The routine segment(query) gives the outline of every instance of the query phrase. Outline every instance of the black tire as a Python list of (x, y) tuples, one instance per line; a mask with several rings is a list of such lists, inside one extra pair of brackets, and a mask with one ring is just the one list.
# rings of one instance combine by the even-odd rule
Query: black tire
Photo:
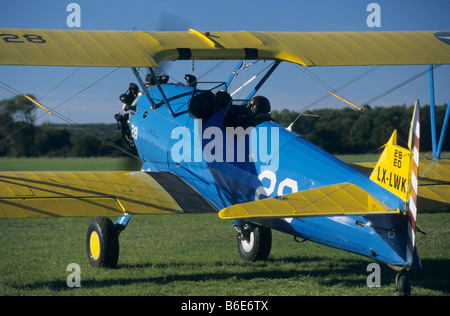
[(396, 284), (397, 292), (398, 290), (400, 296), (410, 296), (411, 294), (411, 287), (410, 282), (408, 276), (402, 273), (398, 273), (396, 277)]
[(115, 226), (111, 220), (105, 217), (98, 217), (90, 222), (87, 232), (86, 241), (87, 254), (91, 265), (95, 267), (116, 268), (119, 256), (119, 244), (118, 235)]
[(267, 228), (267, 227), (250, 224), (247, 224), (248, 226), (246, 234), (248, 235), (248, 238), (242, 238), (238, 232), (237, 237), (237, 247), (240, 255), (242, 259), (250, 261), (259, 261), (266, 260), (270, 254), (272, 242), (272, 236), (271, 229)]

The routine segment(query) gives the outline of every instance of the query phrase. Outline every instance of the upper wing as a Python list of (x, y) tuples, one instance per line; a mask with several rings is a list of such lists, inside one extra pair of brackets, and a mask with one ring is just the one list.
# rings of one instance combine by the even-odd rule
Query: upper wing
[[(418, 212), (421, 213), (450, 212), (450, 160), (441, 159), (439, 160), (424, 160), (426, 159), (420, 161), (419, 165)], [(367, 174), (370, 174), (376, 163), (357, 163), (352, 165), (353, 167)]]
[(364, 190), (353, 184), (349, 183), (341, 183), (339, 184), (326, 186), (285, 195), (277, 197), (239, 204), (226, 208), (219, 212), (219, 216), (223, 219), (273, 218), (292, 217), (319, 216), (348, 215), (353, 215), (391, 213), (398, 212), (397, 210), (393, 210), (383, 203), (372, 196)]
[(60, 30), (14, 29), (0, 29), (0, 64), (9, 65), (91, 66), (96, 67), (159, 67), (159, 63), (164, 60), (195, 59), (201, 60), (220, 59), (258, 59), (290, 61), (304, 66), (359, 65), (439, 64), (450, 64), (450, 31), (438, 32), (280, 32), (209, 32), (203, 33), (193, 30), (186, 32), (148, 32)]
[(82, 171), (78, 172), (0, 172), (0, 218), (58, 217), (84, 216), (88, 217), (101, 216), (121, 216), (125, 213), (132, 214), (156, 214), (206, 212), (216, 212), (216, 210), (195, 191), (181, 179), (169, 173), (121, 172), (93, 172)]

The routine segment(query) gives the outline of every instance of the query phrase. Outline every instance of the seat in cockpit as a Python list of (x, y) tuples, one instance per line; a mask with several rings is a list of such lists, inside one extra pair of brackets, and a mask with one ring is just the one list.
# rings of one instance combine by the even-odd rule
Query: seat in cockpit
[(193, 97), (189, 104), (189, 113), (192, 118), (197, 119), (201, 119), (206, 120), (210, 117), (215, 113), (215, 109), (214, 105), (215, 101), (215, 95), (211, 91), (207, 90), (197, 94)]
[(225, 91), (219, 91), (214, 95), (211, 91), (207, 90), (195, 95), (192, 99), (189, 105), (189, 113), (192, 118), (197, 119), (202, 119), (205, 121), (209, 119), (213, 115), (221, 109), (229, 105), (232, 100), (231, 96)]
[(270, 103), (268, 99), (262, 96), (255, 96), (245, 105), (231, 107), (225, 117), (224, 122), (224, 127), (236, 127), (240, 126), (244, 128), (244, 129), (250, 126), (255, 126), (263, 122), (267, 121), (272, 120), (270, 113)]

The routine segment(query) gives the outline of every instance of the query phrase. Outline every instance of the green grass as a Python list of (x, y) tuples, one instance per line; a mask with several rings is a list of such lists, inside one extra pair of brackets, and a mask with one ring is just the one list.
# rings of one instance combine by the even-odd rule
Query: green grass
[[(0, 295), (256, 295), (396, 295), (394, 287), (395, 272), (382, 264), (382, 283), (380, 288), (369, 288), (365, 285), (368, 274), (365, 269), (371, 260), (339, 250), (308, 242), (299, 245), (289, 236), (275, 232), (272, 251), (268, 261), (257, 263), (250, 263), (240, 260), (236, 249), (235, 232), (228, 221), (220, 221), (216, 215), (167, 215), (163, 216), (136, 216), (120, 237), (121, 250), (118, 269), (112, 270), (92, 268), (88, 262), (85, 247), (85, 235), (90, 219), (83, 218), (63, 219), (6, 220), (0, 221), (0, 259)], [(414, 295), (448, 295), (450, 281), (449, 268), (449, 227), (445, 225), (425, 238), (419, 235), (418, 246), (425, 269), (410, 274)], [(66, 284), (66, 279), (70, 273), (65, 270), (69, 263), (78, 263), (81, 268), (81, 288), (69, 288)], [(450, 218), (447, 214), (419, 216), (419, 222), (422, 229), (429, 231)]]
[[(251, 295), (255, 296), (276, 295), (396, 295), (394, 283), (395, 273), (385, 265), (381, 265), (381, 288), (369, 288), (366, 284), (366, 266), (373, 261), (367, 258), (310, 242), (296, 244), (292, 237), (278, 232), (273, 232), (273, 247), (268, 261), (256, 263), (245, 262), (240, 259), (236, 248), (235, 231), (229, 221), (222, 221), (215, 214), (201, 215), (174, 215), (159, 216), (135, 216), (120, 237), (120, 255), (118, 268), (113, 270), (92, 268), (88, 263), (85, 246), (86, 231), (91, 218), (19, 219), (0, 220), (0, 295), (191, 295), (218, 296)], [(410, 273), (413, 295), (449, 295), (450, 275), (450, 214), (418, 215), (418, 226), (428, 234), (424, 236), (418, 234), (417, 243), (424, 269)], [(81, 268), (81, 288), (69, 288), (65, 282), (70, 273), (65, 270), (70, 263), (78, 263)], [(117, 161), (110, 160), (110, 169), (117, 168)], [(75, 163), (71, 158), (66, 161), (71, 170)], [(100, 163), (104, 168), (108, 167), (108, 158)], [(47, 161), (41, 161), (40, 164), (49, 166)], [(4, 167), (7, 163), (2, 159)], [(34, 166), (39, 164), (36, 160)]]

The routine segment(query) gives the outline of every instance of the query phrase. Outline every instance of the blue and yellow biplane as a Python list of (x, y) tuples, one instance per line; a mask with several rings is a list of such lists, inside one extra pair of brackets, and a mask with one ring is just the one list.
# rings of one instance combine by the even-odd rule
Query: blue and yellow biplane
[[(186, 32), (143, 32), (18, 29), (0, 29), (0, 64), (93, 67), (130, 67), (136, 76), (137, 84), (130, 84), (128, 91), (120, 96), (124, 112), (116, 115), (120, 131), (131, 147), (137, 149), (143, 170), (135, 172), (0, 172), (0, 218), (19, 218), (81, 216), (96, 217), (88, 227), (86, 244), (88, 257), (93, 266), (116, 267), (119, 255), (119, 233), (125, 229), (132, 215), (140, 214), (195, 213), (218, 212), (219, 218), (232, 220), (237, 231), (237, 247), (244, 260), (265, 260), (271, 251), (271, 228), (300, 238), (327, 245), (369, 257), (386, 264), (399, 272), (422, 267), (415, 244), (417, 212), (448, 212), (450, 208), (450, 163), (444, 160), (419, 160), (420, 123), (418, 101), (415, 106), (407, 149), (397, 144), (397, 132), (393, 132), (376, 164), (349, 165), (339, 160), (296, 133), (272, 120), (269, 114), (270, 101), (255, 94), (282, 61), (307, 67), (341, 65), (433, 65), (450, 63), (450, 32), (322, 32), (318, 33), (248, 32), (201, 32), (191, 29)], [(238, 64), (227, 80), (222, 82), (201, 82), (191, 75), (186, 75), (186, 84), (172, 83), (167, 76), (156, 74), (161, 62), (178, 60), (238, 60)], [(263, 77), (244, 100), (233, 99), (230, 88), (246, 60), (264, 60), (272, 63)], [(409, 281), (401, 274), (398, 290), (408, 292)], [(139, 68), (147, 68), (147, 78), (141, 78)], [(115, 224), (107, 217), (120, 216)], [(51, 112), (48, 108), (30, 98), (36, 104)]]

